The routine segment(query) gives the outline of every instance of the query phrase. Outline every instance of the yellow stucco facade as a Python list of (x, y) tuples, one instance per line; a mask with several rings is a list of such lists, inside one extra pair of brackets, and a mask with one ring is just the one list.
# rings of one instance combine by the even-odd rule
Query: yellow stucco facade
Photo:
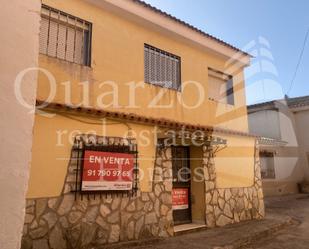
[(255, 144), (255, 140), (251, 138), (242, 137), (236, 136), (225, 136), (219, 135), (227, 140), (227, 147), (219, 151), (216, 155), (214, 159), (216, 167), (217, 185), (218, 188), (249, 187), (253, 185), (254, 173), (254, 164), (255, 156), (254, 152)]
[[(28, 197), (51, 196), (57, 196), (62, 190), (64, 181), (67, 171), (71, 151), (74, 141), (74, 137), (79, 134), (92, 134), (108, 136), (123, 137), (130, 135), (128, 127), (134, 131), (134, 137), (138, 139), (139, 161), (139, 167), (145, 174), (141, 182), (141, 189), (151, 189), (150, 182), (155, 155), (154, 127), (135, 124), (124, 124), (120, 122), (112, 121), (108, 119), (98, 120), (95, 121), (85, 117), (73, 118), (67, 115), (58, 114), (52, 118), (52, 123), (50, 118), (38, 115), (36, 115), (36, 121), (34, 131), (33, 161), (31, 171), (30, 181), (28, 193)], [(104, 122), (105, 128), (101, 129)], [(37, 186), (45, 186), (43, 188)], [(89, 122), (92, 122), (90, 126)]]
[[(89, 95), (89, 107), (100, 109), (105, 104), (104, 110), (109, 110), (130, 113), (160, 119), (167, 119), (179, 122), (184, 122), (196, 125), (220, 127), (247, 133), (248, 127), (243, 71), (244, 65), (237, 64), (228, 66), (227, 62), (229, 59), (183, 41), (153, 28), (148, 28), (146, 24), (140, 24), (135, 21), (102, 8), (97, 7), (81, 0), (68, 0), (64, 1), (48, 0), (43, 0), (43, 3), (92, 23), (91, 67), (82, 66), (43, 55), (39, 56), (39, 67), (48, 70), (55, 78), (56, 90), (53, 102), (79, 105), (85, 98), (85, 88)], [(152, 170), (154, 163), (156, 144), (154, 126), (127, 122), (127, 126), (121, 122), (107, 119), (106, 130), (102, 130), (102, 119), (84, 115), (75, 116), (56, 113), (51, 118), (40, 114), (36, 114), (34, 131), (33, 156), (28, 194), (29, 198), (57, 196), (61, 193), (72, 146), (71, 139), (75, 133), (94, 133), (98, 135), (119, 136), (124, 136), (129, 129), (135, 131), (138, 143), (140, 168), (150, 174), (145, 174), (140, 183), (142, 191), (151, 191)], [(254, 169), (254, 153), (255, 137), (217, 134), (227, 140), (228, 147), (218, 153), (216, 161), (217, 177), (217, 185), (222, 188), (241, 187), (247, 187), (253, 185)], [(152, 45), (177, 55), (181, 57), (181, 83), (186, 86), (182, 91), (168, 90), (149, 84), (135, 87), (135, 108), (129, 98), (130, 86), (132, 82), (137, 83), (144, 82), (144, 43)], [(234, 105), (230, 105), (208, 100), (208, 68), (213, 68), (233, 75), (234, 85)], [(37, 99), (46, 100), (50, 94), (50, 82), (43, 71), (38, 74), (38, 86)], [(162, 108), (148, 106), (160, 95), (156, 105), (166, 106)], [(117, 90), (118, 95), (106, 94), (112, 90)], [(202, 96), (202, 102), (199, 106), (194, 107)], [(115, 82), (116, 88), (106, 82)], [(200, 83), (198, 88), (193, 82)], [(108, 106), (112, 101), (115, 106)]]

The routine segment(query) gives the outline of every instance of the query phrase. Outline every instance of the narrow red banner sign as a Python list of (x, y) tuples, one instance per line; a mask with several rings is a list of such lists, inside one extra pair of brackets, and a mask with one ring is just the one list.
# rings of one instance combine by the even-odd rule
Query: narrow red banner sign
[(189, 195), (188, 188), (173, 188), (172, 193), (172, 206), (173, 210), (177, 210), (186, 209), (189, 207), (189, 203), (188, 201)]

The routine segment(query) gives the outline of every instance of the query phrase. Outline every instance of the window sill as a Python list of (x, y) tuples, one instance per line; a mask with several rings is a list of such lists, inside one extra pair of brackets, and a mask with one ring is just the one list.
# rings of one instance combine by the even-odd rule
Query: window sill
[(227, 106), (235, 107), (235, 104), (232, 104), (221, 102), (217, 100), (210, 98), (208, 98), (209, 101), (219, 104)]
[(78, 66), (91, 70), (94, 68), (92, 67), (87, 65), (81, 64), (74, 62), (63, 59), (53, 56), (47, 55), (48, 54), (39, 53), (41, 57), (42, 56), (43, 56), (47, 58), (52, 59), (56, 61), (58, 61), (62, 63), (68, 63), (73, 65)]
[(162, 88), (173, 91), (177, 92), (181, 92), (181, 83), (180, 85), (180, 89), (171, 88), (160, 85), (153, 83), (145, 81), (144, 83), (147, 84), (157, 87)]

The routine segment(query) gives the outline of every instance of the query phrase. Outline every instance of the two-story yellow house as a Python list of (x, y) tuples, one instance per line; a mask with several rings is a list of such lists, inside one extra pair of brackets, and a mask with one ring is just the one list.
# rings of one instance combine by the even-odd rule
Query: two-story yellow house
[(142, 239), (152, 237), (167, 237), (188, 228), (221, 226), (249, 219), (258, 219), (264, 217), (264, 206), (261, 185), (259, 159), (256, 153), (256, 138), (248, 133), (248, 129), (243, 70), (251, 62), (248, 54), (190, 25), (139, 0), (43, 0), (41, 12), (40, 46), (37, 100), (37, 109), (35, 120), (33, 150), (23, 241), (23, 248), (84, 248), (122, 241)]

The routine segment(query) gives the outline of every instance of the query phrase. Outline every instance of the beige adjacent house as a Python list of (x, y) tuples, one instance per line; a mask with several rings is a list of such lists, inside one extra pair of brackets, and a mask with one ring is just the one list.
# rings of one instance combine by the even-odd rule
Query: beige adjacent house
[(0, 20), (1, 18), (0, 26), (3, 33), (0, 37), (1, 48), (0, 71), (0, 125), (1, 129), (0, 138), (1, 142), (0, 155), (1, 160), (0, 167), (0, 185), (1, 191), (0, 195), (1, 201), (0, 211), (2, 216), (0, 220), (0, 248), (5, 249), (19, 249), (21, 246), (21, 240), (24, 221), (25, 209), (26, 202), (25, 199), (29, 174), (31, 157), (32, 135), (34, 120), (34, 113), (30, 111), (35, 107), (36, 92), (37, 86), (37, 70), (34, 69), (38, 66), (39, 33), (40, 17), (39, 13), (40, 9), (40, 0), (34, 0), (24, 1), (22, 0), (13, 0), (9, 2), (2, 2)]
[(261, 171), (263, 182), (263, 188), (265, 196), (274, 195), (279, 195), (299, 192), (298, 184), (304, 180), (308, 179), (308, 175), (309, 135), (307, 131), (309, 120), (309, 96), (290, 98), (286, 97), (283, 99), (248, 106), (249, 131), (260, 136), (259, 142), (260, 146), (261, 167)]

